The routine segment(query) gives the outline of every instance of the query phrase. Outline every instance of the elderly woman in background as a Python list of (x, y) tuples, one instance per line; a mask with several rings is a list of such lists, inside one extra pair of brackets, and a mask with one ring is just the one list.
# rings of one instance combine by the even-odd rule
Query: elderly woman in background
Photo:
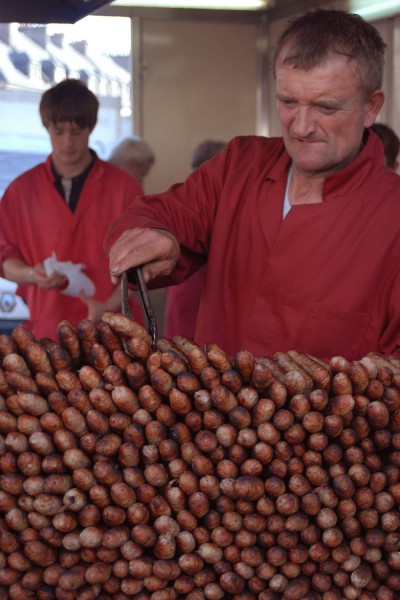
[(130, 174), (143, 186), (143, 178), (147, 175), (150, 169), (154, 165), (155, 159), (155, 155), (148, 143), (138, 136), (131, 136), (125, 138), (115, 146), (110, 155), (109, 162), (121, 168)]

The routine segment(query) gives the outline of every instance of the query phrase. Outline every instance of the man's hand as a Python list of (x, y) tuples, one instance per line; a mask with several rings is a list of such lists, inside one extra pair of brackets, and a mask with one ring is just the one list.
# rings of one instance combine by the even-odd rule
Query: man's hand
[(39, 263), (33, 267), (32, 283), (36, 284), (39, 287), (44, 289), (63, 288), (67, 283), (67, 279), (65, 276), (58, 273), (54, 273), (49, 276), (46, 273), (43, 263)]
[[(116, 286), (110, 295), (105, 302), (103, 302), (96, 300), (92, 297), (87, 296), (83, 289), (80, 293), (80, 297), (81, 301), (87, 305), (88, 313), (87, 318), (96, 323), (96, 322), (100, 321), (103, 314), (106, 310), (119, 311), (121, 307), (121, 294), (119, 286)], [(133, 294), (129, 293), (130, 298)]]
[(160, 229), (148, 229), (137, 228), (130, 230), (126, 230), (116, 241), (110, 249), (110, 272), (113, 283), (118, 283), (120, 275), (125, 271), (136, 266), (142, 266), (144, 280), (147, 282), (156, 277), (162, 275), (168, 275), (173, 269), (180, 256), (180, 249), (179, 244), (175, 236), (168, 231)]
[(108, 303), (104, 303), (87, 296), (83, 290), (82, 290), (79, 297), (80, 297), (81, 301), (85, 303), (87, 307), (88, 311), (87, 318), (88, 319), (95, 323), (99, 322), (104, 312), (109, 309)]
[(65, 276), (57, 273), (47, 276), (43, 263), (39, 263), (33, 266), (31, 266), (21, 259), (17, 258), (7, 259), (3, 261), (3, 268), (4, 276), (9, 280), (23, 285), (32, 284), (44, 289), (62, 288), (66, 286), (67, 280)]

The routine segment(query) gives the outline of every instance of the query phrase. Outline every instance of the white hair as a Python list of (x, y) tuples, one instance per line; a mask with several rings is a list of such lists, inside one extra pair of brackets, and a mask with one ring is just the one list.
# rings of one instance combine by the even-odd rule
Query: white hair
[(155, 159), (154, 153), (148, 143), (138, 136), (131, 136), (125, 138), (115, 146), (110, 155), (109, 162), (117, 166), (121, 166), (129, 162), (133, 162), (141, 164), (146, 164), (153, 163)]

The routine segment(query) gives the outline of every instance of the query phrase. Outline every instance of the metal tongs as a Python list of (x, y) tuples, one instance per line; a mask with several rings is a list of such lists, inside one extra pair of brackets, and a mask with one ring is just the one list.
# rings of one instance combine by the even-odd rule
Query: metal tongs
[(121, 276), (121, 307), (122, 313), (132, 319), (132, 314), (129, 305), (128, 282), (128, 273), (133, 272), (140, 295), (146, 316), (148, 328), (148, 332), (152, 340), (152, 348), (154, 351), (156, 342), (158, 338), (158, 327), (148, 291), (143, 277), (142, 268), (139, 266), (128, 271), (124, 271)]

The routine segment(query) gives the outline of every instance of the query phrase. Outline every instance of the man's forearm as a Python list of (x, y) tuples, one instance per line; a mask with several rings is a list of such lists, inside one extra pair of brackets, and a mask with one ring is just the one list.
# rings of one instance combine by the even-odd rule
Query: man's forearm
[(21, 284), (29, 284), (34, 283), (34, 271), (33, 266), (29, 265), (21, 259), (13, 258), (15, 259), (7, 259), (3, 261), (3, 271), (5, 278), (11, 281)]

